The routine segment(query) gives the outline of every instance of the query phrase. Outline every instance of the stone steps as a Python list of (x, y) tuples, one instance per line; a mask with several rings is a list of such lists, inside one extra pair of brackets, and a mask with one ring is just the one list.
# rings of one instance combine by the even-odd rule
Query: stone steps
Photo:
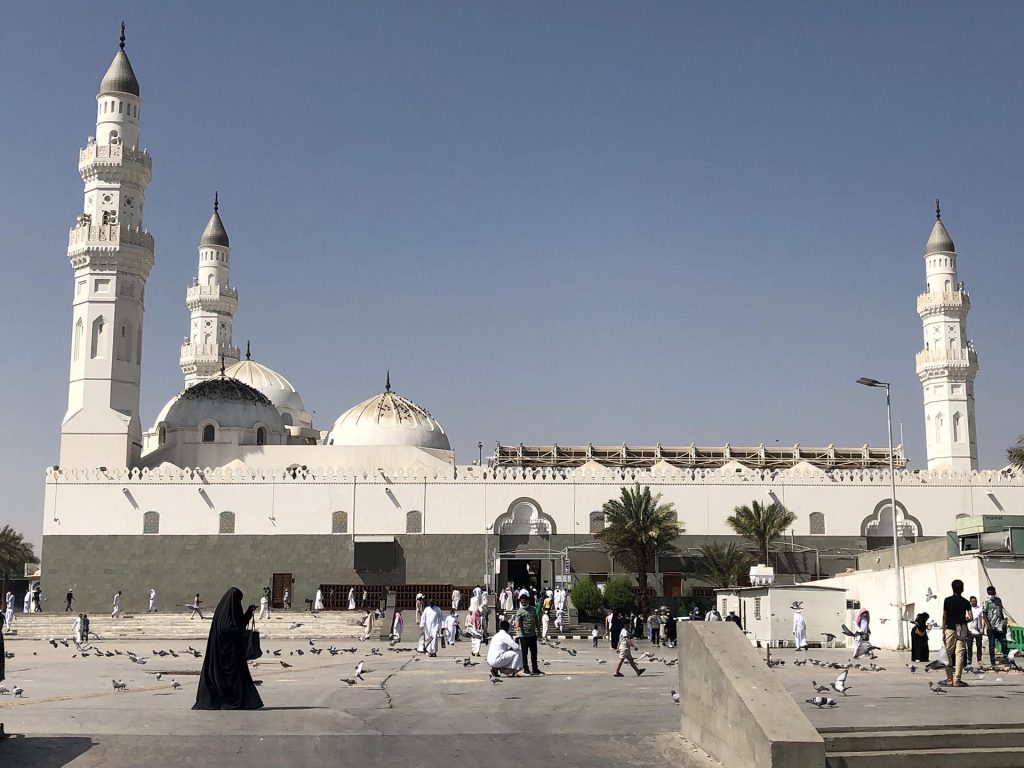
[[(193, 639), (206, 639), (210, 626), (210, 613), (204, 613), (206, 619), (189, 619), (188, 615), (174, 613), (159, 614), (126, 614), (116, 620), (107, 616), (91, 617), (91, 636), (106, 640)], [(269, 620), (256, 621), (257, 630), (275, 639), (357, 638), (363, 631), (360, 623), (361, 613), (324, 612), (317, 614), (293, 611), (273, 613)], [(17, 614), (11, 632), (4, 635), (6, 641), (71, 638), (75, 617), (71, 614)], [(290, 629), (294, 622), (303, 626)], [(376, 637), (380, 623), (373, 628)]]
[(969, 765), (973, 768), (1013, 768), (1024, 765), (1024, 725), (1004, 724), (993, 726), (970, 725), (963, 728), (925, 726), (913, 728), (902, 726), (872, 729), (838, 728), (820, 730), (825, 741), (828, 768), (933, 768), (936, 764)]

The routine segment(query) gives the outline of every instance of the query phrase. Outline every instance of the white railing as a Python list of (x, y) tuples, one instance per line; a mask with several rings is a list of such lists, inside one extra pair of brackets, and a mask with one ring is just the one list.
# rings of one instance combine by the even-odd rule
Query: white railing
[(956, 291), (935, 291), (922, 293), (917, 298), (917, 306), (919, 310), (923, 307), (933, 305), (949, 305), (953, 306), (970, 305), (970, 301), (969, 294), (965, 291), (958, 290)]
[(965, 349), (955, 348), (951, 349), (929, 350), (916, 353), (916, 365), (939, 364), (950, 364), (959, 366), (966, 365), (977, 365), (977, 352), (971, 348)]
[(71, 228), (69, 235), (69, 247), (82, 246), (92, 244), (126, 244), (140, 246), (152, 251), (154, 243), (153, 236), (147, 231), (139, 227), (122, 226), (117, 224), (109, 225), (92, 225), (83, 223)]
[(188, 339), (184, 339), (181, 348), (181, 360), (215, 361), (219, 362), (222, 355), (227, 359), (236, 360), (240, 358), (240, 351), (238, 347), (230, 346), (222, 346), (214, 344), (194, 344)]
[(204, 298), (220, 299), (223, 298), (237, 300), (238, 296), (237, 289), (231, 287), (192, 285), (187, 289), (186, 300), (189, 302)]
[(151, 157), (147, 151), (134, 149), (120, 144), (102, 145), (91, 143), (85, 148), (80, 151), (79, 166), (94, 162), (112, 165), (118, 165), (130, 163), (144, 166), (151, 169), (152, 161)]

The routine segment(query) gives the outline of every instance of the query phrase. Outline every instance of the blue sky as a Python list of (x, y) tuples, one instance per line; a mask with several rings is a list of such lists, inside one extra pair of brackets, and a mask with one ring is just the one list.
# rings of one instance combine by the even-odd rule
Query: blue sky
[(182, 385), (177, 352), (188, 323), (183, 291), (196, 269), (196, 246), (216, 188), (232, 243), (233, 281), (241, 292), (235, 341), (292, 380), (324, 429), (345, 409), (382, 389), (388, 368), (396, 390), (431, 410), (448, 431), (461, 462), (474, 460), (477, 442), (723, 444), (885, 444), (883, 396), (852, 383), (861, 375), (894, 381), (894, 407), (913, 466), (924, 464), (921, 391), (913, 366), (921, 335), (914, 298), (924, 285), (922, 254), (939, 196), (974, 306), (967, 325), (982, 360), (976, 391), (981, 463), (998, 468), (1022, 426), (1013, 382), (1022, 378), (1021, 329), (1012, 319), (1022, 274), (1018, 219), (1022, 202), (1020, 4), (904, 3), (591, 3), (175, 3), (21, 4), (5, 8), (0, 40), (6, 120), (0, 121), (0, 245), (8, 291), (0, 309), (6, 332), (2, 392), (10, 421), (0, 454), (5, 503), (0, 518), (39, 540), (44, 466), (55, 463), (66, 396), (72, 274), (65, 255), (67, 231), (83, 205), (76, 153), (93, 130), (95, 89), (116, 48), (119, 19), (128, 22), (128, 52), (143, 87), (143, 142), (155, 158), (145, 217), (158, 245), (147, 291), (142, 404), (144, 425)]

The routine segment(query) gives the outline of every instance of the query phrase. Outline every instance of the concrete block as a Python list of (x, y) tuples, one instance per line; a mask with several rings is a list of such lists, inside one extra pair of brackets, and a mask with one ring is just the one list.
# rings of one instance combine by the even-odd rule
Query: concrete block
[(782, 683), (738, 628), (730, 622), (700, 622), (680, 621), (678, 625), (679, 681), (682, 735), (729, 768), (825, 768), (825, 741), (786, 690)]

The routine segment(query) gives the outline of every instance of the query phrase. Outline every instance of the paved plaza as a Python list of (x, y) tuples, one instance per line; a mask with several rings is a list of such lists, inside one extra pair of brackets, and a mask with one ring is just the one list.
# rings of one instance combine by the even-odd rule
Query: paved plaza
[[(431, 660), (409, 651), (393, 652), (383, 643), (345, 639), (333, 643), (340, 648), (358, 648), (355, 653), (311, 655), (308, 640), (273, 640), (264, 642), (265, 656), (252, 665), (266, 707), (257, 711), (192, 712), (201, 660), (180, 652), (178, 658), (155, 656), (153, 650), (186, 651), (188, 644), (205, 651), (205, 643), (174, 641), (110, 641), (97, 644), (104, 649), (131, 650), (146, 659), (146, 665), (133, 664), (127, 656), (72, 658), (76, 651), (39, 640), (10, 640), (7, 687), (22, 686), (25, 697), (0, 696), (0, 719), (14, 737), (0, 744), (0, 764), (30, 766), (218, 766), (268, 765), (451, 766), (461, 761), (487, 765), (503, 757), (525, 765), (554, 761), (566, 766), (668, 764), (685, 768), (716, 765), (678, 736), (679, 709), (671, 701), (670, 690), (677, 687), (677, 668), (649, 662), (644, 677), (612, 678), (615, 657), (604, 643), (597, 651), (582, 641), (562, 644), (577, 651), (577, 656), (542, 645), (545, 676), (490, 683), (486, 663), (464, 668), (470, 645), (461, 642)], [(348, 686), (340, 678), (352, 677), (358, 660), (365, 659), (365, 681)], [(127, 692), (114, 692), (112, 678), (128, 683)], [(326, 638), (315, 645), (325, 649), (334, 642)]]

